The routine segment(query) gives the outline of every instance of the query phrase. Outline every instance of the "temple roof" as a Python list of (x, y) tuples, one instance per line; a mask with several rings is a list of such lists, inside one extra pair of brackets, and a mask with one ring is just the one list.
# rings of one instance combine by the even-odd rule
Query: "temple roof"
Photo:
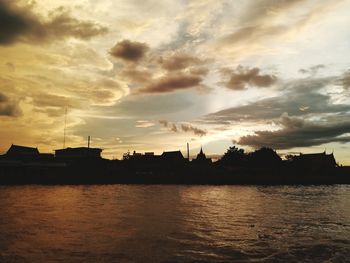
[(163, 152), (161, 156), (164, 158), (171, 159), (184, 159), (183, 155), (182, 155), (181, 151), (169, 151), (167, 152)]
[(38, 155), (39, 153), (38, 149), (37, 148), (24, 146), (16, 145), (12, 144), (10, 148), (9, 149), (6, 154), (9, 155), (19, 155), (17, 154), (24, 155)]

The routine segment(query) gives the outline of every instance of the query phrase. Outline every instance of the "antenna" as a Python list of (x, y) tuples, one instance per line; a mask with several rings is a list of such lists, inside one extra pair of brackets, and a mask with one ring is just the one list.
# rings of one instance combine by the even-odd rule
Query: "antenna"
[(65, 109), (65, 114), (64, 127), (64, 131), (63, 146), (63, 150), (65, 148), (66, 136), (66, 129), (67, 115), (67, 106)]

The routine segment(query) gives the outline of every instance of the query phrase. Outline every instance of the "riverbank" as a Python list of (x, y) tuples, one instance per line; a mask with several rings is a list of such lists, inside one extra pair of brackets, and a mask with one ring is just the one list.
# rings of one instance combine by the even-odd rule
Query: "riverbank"
[(129, 169), (125, 167), (116, 167), (100, 165), (87, 165), (81, 166), (66, 167), (62, 166), (50, 167), (28, 166), (6, 167), (0, 167), (0, 185), (22, 185), (31, 184), (54, 185), (79, 185), (102, 184), (131, 184), (198, 185), (319, 185), (350, 184), (350, 175), (349, 170), (341, 167), (319, 171), (307, 171), (288, 169), (282, 167), (277, 169), (256, 169), (252, 168), (248, 169), (233, 169), (213, 167), (183, 167), (175, 169), (164, 168), (151, 170)]

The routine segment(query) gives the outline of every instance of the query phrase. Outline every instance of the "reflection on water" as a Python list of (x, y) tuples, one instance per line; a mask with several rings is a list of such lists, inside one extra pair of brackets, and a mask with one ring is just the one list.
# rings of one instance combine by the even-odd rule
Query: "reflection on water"
[(0, 262), (190, 262), (195, 261), (208, 262), (346, 262), (350, 255), (350, 186), (291, 187), (219, 186), (138, 186), (114, 185), (112, 186), (44, 186), (0, 187)]

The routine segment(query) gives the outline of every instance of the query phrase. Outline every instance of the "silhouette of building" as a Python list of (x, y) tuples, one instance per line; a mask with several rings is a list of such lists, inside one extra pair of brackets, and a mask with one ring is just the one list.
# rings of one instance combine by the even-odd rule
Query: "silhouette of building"
[(202, 146), (199, 153), (198, 153), (196, 158), (192, 160), (192, 163), (198, 165), (204, 165), (211, 164), (212, 162), (211, 158), (207, 158), (203, 151)]
[(4, 158), (12, 160), (25, 161), (44, 161), (53, 160), (53, 154), (45, 153), (40, 153), (38, 149), (38, 148), (24, 146), (16, 145), (12, 144), (4, 156)]
[(68, 147), (69, 148), (55, 150), (55, 157), (59, 159), (71, 160), (84, 159), (101, 159), (101, 155), (102, 149), (99, 148), (81, 147), (72, 148)]
[(186, 160), (182, 154), (181, 151), (166, 151), (168, 152), (163, 152), (161, 156), (160, 155), (162, 163), (177, 164), (181, 164), (185, 163)]
[(39, 151), (38, 148), (24, 146), (16, 145), (12, 144), (6, 154), (8, 156), (37, 156), (39, 155)]
[(133, 151), (133, 154), (131, 155), (127, 153), (123, 155), (128, 157), (126, 159), (130, 160), (134, 162), (141, 163), (146, 163), (155, 162), (159, 161), (160, 157), (159, 155), (155, 155), (154, 152), (145, 152), (144, 154)]
[(293, 163), (298, 167), (304, 168), (307, 169), (317, 170), (337, 167), (337, 164), (335, 159), (333, 153), (329, 154), (326, 154), (326, 152), (321, 152), (323, 153), (302, 154), (299, 155), (294, 158)]

